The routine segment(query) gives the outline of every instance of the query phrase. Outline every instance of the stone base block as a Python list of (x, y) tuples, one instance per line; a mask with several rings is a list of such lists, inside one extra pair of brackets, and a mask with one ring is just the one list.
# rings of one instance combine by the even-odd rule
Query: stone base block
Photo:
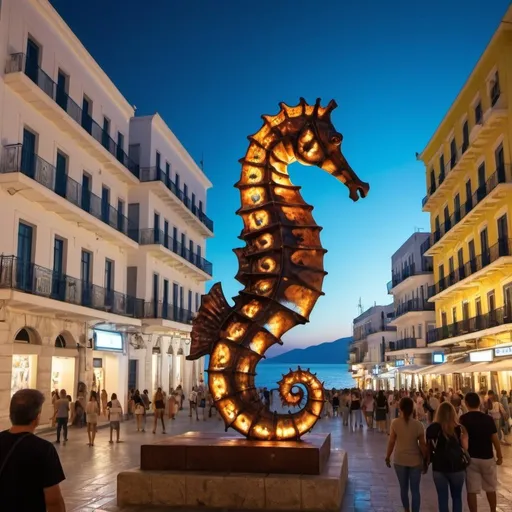
[(339, 511), (342, 502), (348, 475), (348, 461), (346, 451), (334, 450), (331, 454), (326, 466), (320, 475), (196, 472), (192, 471), (155, 471), (133, 470), (120, 473), (117, 480), (117, 501), (119, 506), (143, 505), (148, 506), (186, 507), (208, 509), (251, 510), (275, 510), (294, 511), (298, 510), (317, 511)]

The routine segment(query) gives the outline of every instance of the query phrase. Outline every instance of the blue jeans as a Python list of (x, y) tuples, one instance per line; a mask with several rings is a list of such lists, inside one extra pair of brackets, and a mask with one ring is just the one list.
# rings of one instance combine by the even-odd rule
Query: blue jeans
[(62, 418), (57, 417), (56, 419), (57, 423), (57, 441), (60, 442), (61, 430), (65, 431), (64, 432), (64, 441), (67, 441), (68, 433), (68, 417)]
[(462, 499), (462, 494), (465, 478), (465, 471), (449, 473), (444, 473), (436, 471), (433, 471), (433, 478), (436, 488), (438, 496), (438, 508), (439, 512), (449, 512), (449, 496), (451, 493), (452, 501), (452, 512), (462, 512), (463, 508)]
[(362, 426), (363, 420), (362, 412), (360, 408), (356, 410), (352, 410), (351, 413), (352, 418), (351, 419), (351, 423), (353, 424), (353, 428), (357, 428), (357, 423)]
[[(421, 500), (420, 493), (420, 483), (422, 471), (422, 467), (413, 467), (403, 466), (395, 464), (394, 466), (400, 486), (402, 504), (405, 510), (409, 510), (412, 512), (419, 512)], [(412, 507), (409, 506), (409, 488), (410, 488), (412, 499)]]

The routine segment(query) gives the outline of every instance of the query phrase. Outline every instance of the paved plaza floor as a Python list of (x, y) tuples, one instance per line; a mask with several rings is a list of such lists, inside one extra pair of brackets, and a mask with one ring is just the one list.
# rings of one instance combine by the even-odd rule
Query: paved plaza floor
[[(152, 434), (152, 418), (148, 418), (148, 428), (145, 433), (137, 433), (134, 421), (122, 422), (121, 444), (108, 444), (108, 429), (99, 429), (94, 448), (87, 446), (87, 435), (85, 429), (70, 429), (68, 444), (57, 446), (66, 475), (62, 488), (68, 511), (83, 512), (97, 511), (122, 512), (116, 505), (116, 477), (120, 471), (135, 468), (139, 465), (140, 444), (162, 439), (163, 433)], [(314, 432), (331, 432), (333, 449), (342, 448), (349, 453), (349, 480), (341, 512), (389, 512), (402, 511), (397, 480), (393, 470), (386, 468), (384, 461), (387, 436), (363, 429), (352, 432), (346, 427), (342, 427), (339, 418), (319, 420)], [(223, 432), (223, 423), (216, 418), (200, 421), (189, 418), (187, 411), (182, 411), (176, 421), (168, 421), (167, 436), (191, 431)], [(504, 465), (498, 469), (499, 482), (498, 511), (503, 512), (512, 512), (512, 448), (504, 447)], [(422, 511), (437, 512), (436, 493), (430, 472), (421, 479)], [(121, 509), (134, 512), (170, 510), (141, 507)], [(489, 509), (482, 496), (480, 510), (485, 511)], [(53, 435), (43, 434), (46, 439), (53, 440)]]

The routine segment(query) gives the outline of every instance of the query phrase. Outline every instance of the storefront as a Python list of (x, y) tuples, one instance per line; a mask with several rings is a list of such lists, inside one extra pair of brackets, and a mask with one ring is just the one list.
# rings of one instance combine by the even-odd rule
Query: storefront
[(101, 392), (104, 388), (110, 398), (112, 393), (116, 393), (122, 404), (125, 404), (128, 387), (128, 362), (127, 358), (124, 354), (124, 347), (123, 336), (120, 332), (97, 330), (95, 328), (93, 338), (94, 343), (93, 352), (93, 378), (91, 388), (92, 391)]
[(52, 390), (66, 390), (66, 393), (74, 398), (76, 387), (76, 359), (78, 354), (76, 349), (55, 349), (55, 354), (52, 358), (51, 379), (50, 386)]
[(11, 392), (11, 396), (17, 391), (28, 388), (37, 388), (37, 360), (38, 356), (34, 354), (14, 354), (12, 358)]

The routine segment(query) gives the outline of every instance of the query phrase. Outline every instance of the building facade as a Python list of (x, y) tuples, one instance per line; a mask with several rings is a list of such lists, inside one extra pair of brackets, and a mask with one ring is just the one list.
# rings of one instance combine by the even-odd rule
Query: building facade
[(427, 192), (422, 209), (430, 214), (432, 232), (429, 247), (425, 254), (433, 258), (434, 281), (428, 298), (435, 306), (437, 328), (426, 333), (428, 346), (447, 348), (458, 356), (451, 363), (449, 384), (462, 389), (510, 389), (512, 384), (512, 317), (512, 246), (511, 242), (512, 186), (511, 153), (512, 119), (510, 112), (512, 93), (512, 8), (509, 9), (462, 89), (419, 157), (425, 163)]
[[(2, 61), (0, 87), (0, 217), (0, 426), (7, 425), (9, 397), (19, 388), (34, 387), (44, 392), (47, 398), (41, 421), (47, 422), (51, 415), (50, 390), (64, 388), (74, 398), (95, 389), (116, 392), (126, 406), (129, 387), (153, 390), (160, 384), (166, 391), (180, 384), (188, 388), (203, 377), (201, 362), (184, 362), (190, 346), (191, 321), (213, 266), (204, 259), (206, 239), (213, 236), (213, 224), (206, 214), (206, 191), (211, 184), (158, 115), (134, 119), (134, 110), (46, 0), (4, 0), (0, 5), (0, 53)], [(174, 171), (164, 176), (168, 163)]]
[(433, 284), (433, 273), (432, 258), (424, 255), (430, 244), (430, 233), (415, 232), (391, 257), (392, 278), (388, 285), (388, 292), (393, 296), (394, 308), (394, 318), (389, 324), (397, 328), (397, 341), (389, 343), (386, 349), (386, 359), (391, 365), (389, 377), (390, 381), (390, 388), (419, 388), (419, 383), (415, 371), (444, 361), (442, 350), (427, 346), (427, 333), (435, 329), (435, 317), (434, 304), (428, 301), (430, 290)]
[(376, 390), (379, 386), (379, 375), (387, 370), (385, 352), (390, 343), (396, 342), (397, 336), (396, 328), (390, 324), (394, 317), (394, 307), (392, 303), (388, 305), (374, 305), (353, 320), (353, 339), (349, 348), (349, 368), (359, 388), (364, 389), (372, 388)]

